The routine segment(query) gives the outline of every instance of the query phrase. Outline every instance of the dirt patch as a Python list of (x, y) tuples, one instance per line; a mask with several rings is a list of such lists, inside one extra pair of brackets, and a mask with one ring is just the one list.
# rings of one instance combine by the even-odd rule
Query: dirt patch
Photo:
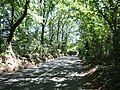
[[(49, 61), (50, 60), (55, 60), (55, 59), (52, 55), (48, 55), (43, 58), (31, 59), (24, 57), (19, 56), (19, 55), (15, 57), (17, 58), (15, 58), (10, 55), (10, 56), (6, 58), (4, 57), (5, 58), (1, 57), (0, 58), (0, 74), (3, 73), (5, 73), (17, 71), (21, 69), (24, 69), (29, 68), (34, 66), (38, 66), (36, 65), (41, 64)], [(57, 55), (56, 59), (58, 57)]]
[(100, 77), (100, 73), (97, 66), (95, 67), (83, 66), (86, 68), (84, 68), (82, 73), (81, 74), (83, 81), (82, 85), (83, 89), (87, 89), (98, 90), (104, 90), (104, 88), (102, 87), (104, 87), (101, 81), (102, 81)]

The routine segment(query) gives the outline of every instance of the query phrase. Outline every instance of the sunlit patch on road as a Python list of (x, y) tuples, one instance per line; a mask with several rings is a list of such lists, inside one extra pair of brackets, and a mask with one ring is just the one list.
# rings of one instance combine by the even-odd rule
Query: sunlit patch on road
[(51, 78), (50, 80), (56, 82), (62, 82), (66, 80), (66, 78), (54, 77), (55, 78)]

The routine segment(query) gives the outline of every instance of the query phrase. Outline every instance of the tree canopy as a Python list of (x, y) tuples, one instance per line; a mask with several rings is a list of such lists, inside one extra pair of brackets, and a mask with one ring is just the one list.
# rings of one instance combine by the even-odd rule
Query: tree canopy
[[(101, 72), (107, 72), (100, 76), (105, 77), (102, 82), (107, 86), (113, 85), (113, 87), (109, 89), (114, 89), (115, 87), (119, 87), (118, 82), (120, 83), (119, 75), (120, 63), (120, 22), (120, 0), (1, 0), (0, 3), (0, 51), (1, 55), (8, 50), (8, 46), (11, 44), (11, 48), (15, 54), (15, 56), (19, 55), (23, 57), (28, 56), (30, 60), (34, 59), (38, 60), (47, 57), (51, 55), (55, 57), (59, 56), (60, 54), (65, 55), (76, 53), (84, 60), (86, 64), (90, 64), (94, 66), (99, 66)], [(105, 75), (109, 75), (106, 78)], [(115, 76), (118, 75), (118, 77)]]

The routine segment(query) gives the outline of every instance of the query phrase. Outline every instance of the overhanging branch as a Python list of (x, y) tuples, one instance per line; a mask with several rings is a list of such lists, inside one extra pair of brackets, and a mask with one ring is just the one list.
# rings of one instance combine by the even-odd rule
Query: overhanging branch
[(10, 31), (9, 37), (8, 37), (7, 41), (8, 45), (12, 40), (15, 30), (20, 24), (27, 15), (27, 12), (28, 6), (30, 2), (30, 0), (27, 0), (24, 6), (24, 10), (23, 14), (16, 22), (16, 23), (11, 26)]

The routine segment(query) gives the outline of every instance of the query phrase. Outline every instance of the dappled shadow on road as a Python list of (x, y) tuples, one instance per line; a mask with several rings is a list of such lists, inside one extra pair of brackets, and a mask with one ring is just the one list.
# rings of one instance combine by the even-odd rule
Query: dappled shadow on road
[(86, 81), (82, 78), (84, 78), (82, 71), (83, 69), (84, 71), (84, 67), (80, 64), (81, 60), (79, 60), (79, 58), (75, 56), (68, 56), (70, 57), (65, 57), (59, 58), (55, 60), (51, 61), (49, 61), (41, 65), (39, 65), (29, 69), (25, 69), (20, 71), (18, 71), (14, 73), (6, 74), (7, 75), (2, 74), (0, 77), (0, 90), (82, 90), (83, 82)]

